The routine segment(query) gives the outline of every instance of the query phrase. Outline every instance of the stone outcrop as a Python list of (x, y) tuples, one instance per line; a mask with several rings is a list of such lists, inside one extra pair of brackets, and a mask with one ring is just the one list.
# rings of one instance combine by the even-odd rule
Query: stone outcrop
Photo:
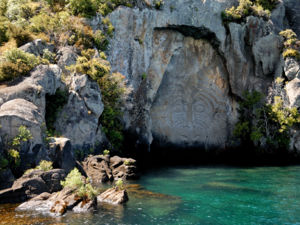
[(55, 168), (59, 168), (64, 169), (68, 174), (76, 165), (76, 161), (74, 157), (73, 152), (72, 146), (70, 140), (66, 138), (51, 138), (49, 142), (49, 147), (48, 154)]
[(116, 188), (111, 188), (102, 193), (97, 197), (97, 201), (100, 202), (104, 202), (112, 204), (121, 204), (126, 203), (129, 199), (128, 200), (128, 195), (126, 190), (119, 190)]
[(16, 180), (13, 184), (11, 188), (0, 191), (0, 203), (16, 203), (25, 201), (34, 197), (44, 192), (48, 192), (51, 193), (56, 192), (62, 189), (60, 182), (62, 180), (66, 177), (65, 171), (61, 169), (55, 169), (45, 172), (40, 170), (36, 170), (24, 175), (20, 178)]
[(27, 152), (21, 152), (25, 154), (28, 152), (30, 154), (37, 153), (33, 151), (38, 148), (39, 145), (42, 145), (43, 141), (43, 132), (41, 127), (44, 122), (44, 118), (41, 111), (37, 106), (30, 102), (23, 99), (18, 98), (7, 102), (0, 106), (0, 121), (1, 127), (0, 132), (0, 136), (4, 138), (8, 142), (18, 135), (20, 126), (26, 126), (31, 133), (33, 138), (29, 142), (29, 147), (23, 150)]
[(109, 156), (98, 155), (96, 156), (90, 156), (85, 159), (82, 164), (85, 171), (88, 177), (95, 183), (102, 183), (115, 180), (122, 179), (124, 180), (138, 178), (137, 173), (136, 160), (128, 158), (123, 158), (116, 156), (110, 158)]
[(46, 42), (40, 39), (37, 39), (20, 47), (20, 49), (28, 53), (35, 54), (33, 55), (39, 56), (43, 56), (44, 52), (46, 49), (51, 52), (55, 51), (54, 50), (54, 45), (46, 43)]
[(101, 100), (101, 93), (100, 89), (98, 85), (95, 81), (90, 80), (87, 75), (81, 75), (76, 74), (72, 75), (69, 90), (69, 96), (68, 103), (64, 106), (59, 115), (55, 125), (56, 130), (63, 136), (70, 139), (72, 144), (76, 148), (84, 148), (89, 149), (93, 147), (96, 142), (100, 143), (104, 141), (105, 137), (100, 128), (99, 123), (99, 119), (103, 111), (104, 106)]

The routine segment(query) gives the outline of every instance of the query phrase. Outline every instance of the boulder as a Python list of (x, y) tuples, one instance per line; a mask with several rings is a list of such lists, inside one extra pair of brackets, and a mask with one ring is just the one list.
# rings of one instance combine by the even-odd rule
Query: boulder
[(117, 156), (115, 156), (110, 158), (110, 166), (112, 170), (113, 176), (115, 180), (121, 179), (123, 180), (134, 179), (138, 177), (137, 173), (136, 160), (129, 158), (121, 158)]
[(111, 169), (109, 163), (110, 163), (109, 158), (108, 156), (103, 156), (99, 155), (97, 156), (90, 156), (85, 159), (82, 164), (83, 164), (83, 167), (87, 175), (92, 181), (93, 182), (98, 183), (102, 183), (113, 180), (113, 177)]
[(33, 149), (38, 145), (43, 145), (43, 134), (42, 125), (45, 121), (40, 109), (32, 103), (23, 99), (14, 99), (3, 104), (0, 108), (0, 125), (1, 123), (0, 136), (3, 137), (7, 141), (11, 140), (18, 135), (20, 126), (26, 126), (29, 131), (30, 131), (33, 138), (29, 142), (29, 147), (23, 151), (27, 152), (20, 152), (23, 154), (34, 154)]
[(129, 200), (128, 195), (126, 190), (119, 190), (116, 188), (111, 188), (102, 193), (97, 197), (97, 201), (100, 202), (104, 202), (112, 204), (121, 204), (125, 203)]
[(61, 190), (62, 186), (61, 187), (60, 181), (66, 177), (65, 171), (61, 169), (55, 169), (45, 172), (40, 170), (36, 170), (29, 173), (30, 174), (25, 174), (20, 178), (16, 180), (11, 188), (0, 191), (0, 203), (13, 203), (22, 202), (26, 200), (30, 199), (44, 192), (48, 192), (50, 193)]
[(289, 80), (293, 80), (295, 78), (300, 78), (300, 63), (296, 60), (293, 58), (288, 57), (288, 58), (285, 59), (284, 71), (286, 76), (288, 79)]
[(54, 50), (54, 46), (53, 44), (49, 44), (44, 41), (40, 39), (37, 39), (24, 45), (20, 47), (20, 49), (28, 53), (34, 54), (34, 55), (38, 56), (42, 56), (44, 52), (44, 50), (48, 49), (51, 52), (55, 51)]
[(49, 148), (48, 152), (49, 156), (50, 157), (54, 167), (64, 169), (68, 174), (76, 165), (76, 161), (74, 157), (73, 152), (72, 146), (70, 140), (66, 138), (51, 138), (49, 144)]
[(88, 156), (83, 162), (83, 167), (87, 175), (93, 182), (98, 183), (103, 183), (109, 181), (121, 179), (125, 180), (130, 179), (134, 179), (138, 177), (137, 174), (136, 160), (129, 158), (122, 158), (118, 156), (111, 157), (107, 156), (99, 155), (94, 156)]
[(34, 211), (45, 214), (49, 214), (55, 216), (61, 216), (67, 212), (68, 210), (72, 210), (77, 213), (81, 213), (93, 211), (97, 208), (97, 201), (95, 197), (93, 200), (87, 201), (83, 200), (74, 193), (74, 189), (64, 188), (62, 191), (51, 194), (47, 193), (43, 193), (36, 197), (28, 201), (23, 203), (16, 208), (17, 211)]

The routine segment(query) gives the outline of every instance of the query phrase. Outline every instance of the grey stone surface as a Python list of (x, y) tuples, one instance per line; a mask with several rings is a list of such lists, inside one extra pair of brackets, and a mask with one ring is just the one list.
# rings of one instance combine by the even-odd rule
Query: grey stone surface
[(284, 70), (285, 74), (289, 80), (292, 80), (297, 77), (298, 78), (300, 78), (300, 63), (296, 60), (293, 58), (289, 58), (285, 59), (285, 61)]
[(63, 108), (55, 124), (56, 130), (60, 133), (65, 137), (71, 140), (72, 145), (76, 148), (80, 148), (84, 146), (89, 146), (88, 149), (94, 146), (96, 142), (103, 140), (103, 135), (101, 131), (98, 122), (99, 118), (103, 112), (104, 106), (101, 100), (101, 93), (97, 83), (95, 81), (91, 81), (86, 75), (81, 75), (73, 74), (71, 84), (69, 90), (70, 90), (68, 102)]
[(28, 53), (34, 54), (34, 55), (38, 56), (42, 56), (44, 52), (46, 49), (53, 53), (54, 49), (54, 45), (53, 44), (49, 44), (44, 41), (40, 39), (37, 39), (20, 47), (20, 49)]

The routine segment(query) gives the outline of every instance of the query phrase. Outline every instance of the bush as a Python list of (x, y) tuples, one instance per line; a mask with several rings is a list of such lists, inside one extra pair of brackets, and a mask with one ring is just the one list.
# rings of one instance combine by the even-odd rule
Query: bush
[(90, 0), (68, 0), (68, 4), (67, 6), (71, 11), (74, 15), (80, 15), (86, 17), (91, 17), (95, 15), (97, 10), (96, 6), (94, 1)]
[(24, 174), (28, 174), (36, 170), (40, 170), (45, 171), (45, 172), (53, 169), (53, 165), (52, 167), (53, 163), (50, 161), (42, 160), (39, 164), (39, 165), (32, 169), (30, 169), (26, 170)]
[(22, 28), (11, 24), (8, 26), (7, 33), (8, 37), (11, 38), (15, 39), (16, 43), (17, 43), (17, 47), (19, 47), (27, 43), (32, 41), (33, 39), (30, 33)]
[(234, 22), (239, 23), (243, 21), (247, 16), (252, 15), (267, 18), (270, 16), (272, 10), (276, 7), (278, 0), (253, 0), (255, 1), (247, 0), (239, 0), (239, 4), (236, 8), (234, 6), (228, 9), (227, 9), (221, 13), (221, 16), (224, 23)]
[(6, 18), (2, 17), (0, 17), (0, 47), (5, 41), (6, 43), (9, 39), (7, 35), (8, 24), (8, 20), (7, 22)]
[(104, 157), (105, 156), (110, 154), (110, 151), (108, 150), (104, 150), (103, 153)]
[(53, 169), (53, 163), (50, 161), (42, 160), (39, 164), (35, 169), (39, 170), (48, 171)]
[(283, 57), (285, 58), (290, 57), (294, 58), (298, 60), (300, 60), (300, 52), (298, 50), (290, 48), (286, 49), (283, 53)]
[(87, 200), (91, 200), (95, 197), (97, 196), (98, 192), (96, 189), (94, 189), (87, 179), (84, 178), (77, 168), (74, 168), (67, 176), (65, 180), (66, 181), (61, 181), (61, 185), (65, 188), (69, 188), (74, 189), (77, 196), (83, 199)]
[(122, 179), (118, 179), (115, 183), (115, 188), (117, 188), (119, 190), (123, 190), (124, 188), (123, 180)]
[(20, 49), (14, 48), (4, 53), (4, 57), (0, 62), (0, 82), (3, 81), (9, 81), (21, 76), (26, 76), (39, 62), (38, 58), (32, 54), (28, 53), (26, 53)]
[(161, 9), (164, 4), (164, 1), (162, 0), (155, 0), (154, 2), (154, 6), (157, 10)]
[(133, 1), (125, 0), (96, 0), (96, 5), (99, 5), (98, 9), (98, 13), (99, 12), (104, 16), (108, 15), (110, 13), (119, 6), (121, 5), (129, 7), (133, 7), (134, 6), (130, 3)]
[(269, 149), (273, 151), (278, 149), (285, 150), (289, 147), (290, 132), (290, 128), (295, 124), (300, 122), (299, 114), (296, 108), (292, 108), (284, 107), (282, 99), (279, 97), (274, 97), (274, 104), (267, 104), (262, 100), (262, 96), (259, 92), (244, 93), (244, 100), (240, 102), (239, 113), (240, 114), (239, 121), (236, 125), (234, 130), (234, 134), (246, 147), (252, 148)]

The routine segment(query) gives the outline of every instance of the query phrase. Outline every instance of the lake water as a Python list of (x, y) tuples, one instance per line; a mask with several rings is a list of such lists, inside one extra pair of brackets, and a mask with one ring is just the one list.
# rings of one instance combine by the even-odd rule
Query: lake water
[(140, 180), (134, 182), (128, 186), (130, 201), (124, 206), (101, 205), (96, 213), (83, 215), (70, 213), (61, 218), (52, 218), (26, 213), (13, 213), (13, 206), (0, 206), (0, 224), (71, 224), (77, 225), (88, 224), (92, 225), (109, 224), (141, 224), (149, 225), (168, 224), (172, 225), (179, 224), (220, 224), (224, 225), (235, 224), (300, 224), (300, 166), (291, 166), (289, 167), (267, 167), (245, 168), (217, 167), (186, 167), (159, 169), (149, 172), (142, 176)]

